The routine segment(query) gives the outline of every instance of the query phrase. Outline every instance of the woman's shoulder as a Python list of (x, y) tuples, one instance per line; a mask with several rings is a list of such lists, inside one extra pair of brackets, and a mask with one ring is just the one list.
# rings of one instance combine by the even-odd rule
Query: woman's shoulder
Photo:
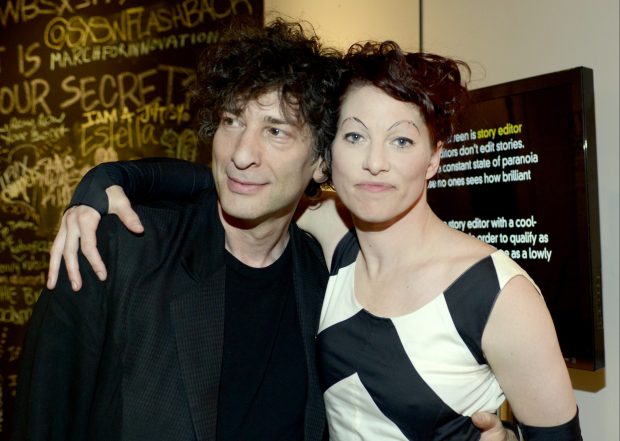
[(487, 261), (491, 271), (497, 279), (498, 287), (500, 291), (504, 289), (514, 277), (521, 276), (537, 290), (539, 290), (535, 283), (523, 268), (505, 252), (470, 235), (456, 230), (452, 230), (446, 240), (444, 250), (445, 253), (443, 261), (447, 271), (452, 273), (453, 278), (467, 271), (471, 268), (477, 266), (482, 262)]
[(469, 234), (453, 229), (444, 224), (444, 230), (442, 231), (441, 248), (443, 256), (439, 260), (445, 263), (447, 267), (455, 268), (455, 271), (459, 273), (475, 264), (485, 258), (492, 255), (498, 251), (494, 246), (488, 244)]
[(329, 264), (332, 259), (334, 251), (339, 242), (352, 226), (349, 213), (340, 201), (334, 192), (328, 191), (324, 191), (320, 200), (303, 201), (298, 210), (299, 217), (296, 221), (298, 226), (312, 235), (320, 244), (324, 254), (326, 262)]

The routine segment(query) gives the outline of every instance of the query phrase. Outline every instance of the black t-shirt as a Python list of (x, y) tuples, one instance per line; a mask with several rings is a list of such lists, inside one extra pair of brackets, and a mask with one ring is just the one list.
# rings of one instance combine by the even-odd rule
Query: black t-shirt
[(227, 253), (224, 348), (218, 408), (217, 441), (280, 441), (303, 440), (303, 419), (306, 396), (307, 380), (306, 365), (293, 288), (292, 255), (290, 244), (278, 260), (266, 268), (251, 268)]

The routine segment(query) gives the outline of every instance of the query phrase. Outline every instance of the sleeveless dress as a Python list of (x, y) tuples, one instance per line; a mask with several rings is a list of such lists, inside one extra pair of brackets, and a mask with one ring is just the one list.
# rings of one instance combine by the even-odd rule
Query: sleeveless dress
[(396, 440), (479, 440), (480, 433), (469, 417), (477, 411), (495, 412), (504, 400), (504, 395), (482, 353), (481, 337), (499, 292), (511, 278), (521, 275), (532, 281), (522, 268), (501, 251), (497, 251), (477, 262), (456, 279), (449, 288), (419, 309), (407, 314), (392, 318), (378, 317), (361, 308), (354, 295), (354, 269), (359, 247), (355, 233), (351, 231), (341, 241), (336, 249), (322, 310), (318, 336), (319, 365), (331, 441), (365, 440), (371, 441)]

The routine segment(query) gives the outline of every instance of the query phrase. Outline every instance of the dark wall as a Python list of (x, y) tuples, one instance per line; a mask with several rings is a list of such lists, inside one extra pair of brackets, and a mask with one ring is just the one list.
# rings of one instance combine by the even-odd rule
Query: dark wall
[(100, 162), (149, 156), (167, 156), (199, 161), (208, 160), (197, 142), (189, 109), (187, 86), (192, 81), (198, 53), (208, 44), (218, 39), (222, 29), (234, 16), (244, 15), (259, 24), (263, 21), (263, 0), (61, 0), (0, 0), (0, 440), (7, 438), (11, 422), (21, 344), (33, 306), (45, 282), (49, 248), (63, 210), (69, 201), (73, 188), (85, 171)]

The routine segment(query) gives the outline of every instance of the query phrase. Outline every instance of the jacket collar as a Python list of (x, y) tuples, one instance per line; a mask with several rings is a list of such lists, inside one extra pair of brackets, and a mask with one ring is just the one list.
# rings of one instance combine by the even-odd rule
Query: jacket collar
[(221, 269), (225, 262), (225, 238), (224, 229), (219, 218), (217, 196), (215, 190), (203, 193), (199, 199), (194, 212), (189, 214), (194, 218), (188, 220), (191, 224), (189, 228), (186, 240), (188, 245), (182, 252), (181, 263), (192, 279), (198, 282)]

